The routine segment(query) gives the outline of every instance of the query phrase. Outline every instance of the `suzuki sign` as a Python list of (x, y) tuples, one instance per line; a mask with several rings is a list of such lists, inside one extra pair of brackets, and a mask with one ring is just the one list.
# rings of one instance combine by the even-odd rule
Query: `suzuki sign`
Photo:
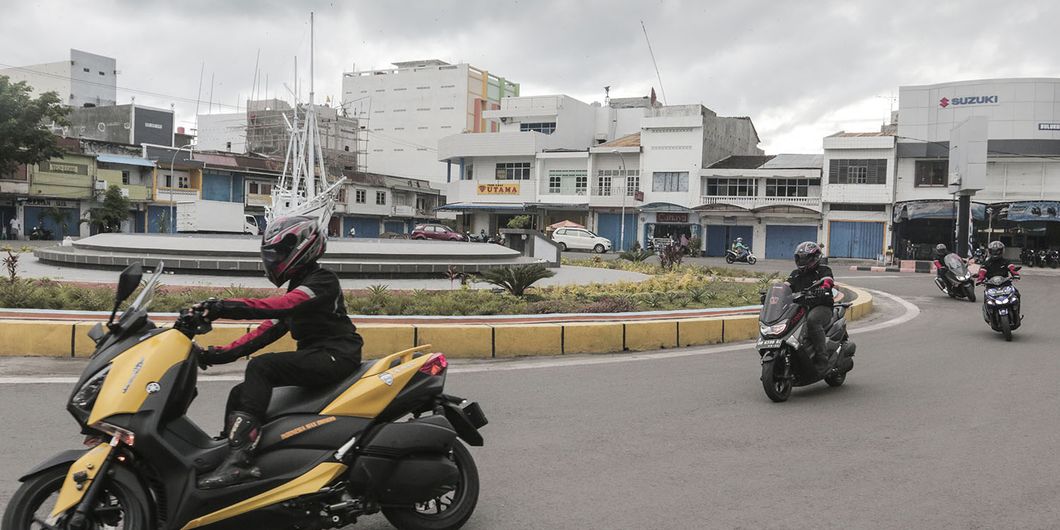
[(947, 108), (951, 106), (990, 105), (999, 104), (999, 98), (996, 94), (991, 96), (958, 97), (952, 98), (942, 97), (939, 101), (939, 106), (942, 108)]

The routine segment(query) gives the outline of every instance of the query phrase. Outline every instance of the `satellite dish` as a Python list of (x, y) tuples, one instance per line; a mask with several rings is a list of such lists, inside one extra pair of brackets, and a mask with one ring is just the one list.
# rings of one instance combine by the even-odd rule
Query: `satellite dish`
[(97, 128), (99, 132), (105, 132), (106, 126), (107, 125), (103, 122), (99, 122), (97, 125)]
[(130, 130), (131, 128), (131, 124), (128, 122), (124, 122), (123, 126), (125, 130)]

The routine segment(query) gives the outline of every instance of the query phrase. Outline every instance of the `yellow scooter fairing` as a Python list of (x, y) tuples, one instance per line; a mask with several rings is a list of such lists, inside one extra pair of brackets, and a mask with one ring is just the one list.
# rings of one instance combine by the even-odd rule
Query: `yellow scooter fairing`
[[(102, 464), (113, 448), (110, 444), (102, 443), (86, 453), (71, 465), (60, 491), (56, 504), (51, 513), (51, 517), (56, 517), (80, 503), (85, 491), (95, 478)], [(81, 472), (86, 473), (86, 479), (81, 483), (80, 488), (74, 479), (74, 475)]]
[(411, 379), (430, 358), (429, 355), (414, 356), (431, 348), (428, 344), (392, 354), (379, 360), (354, 384), (323, 409), (319, 414), (326, 415), (351, 416), (365, 418), (376, 418), (406, 386)]
[(110, 372), (107, 376), (93, 406), (87, 422), (90, 426), (113, 415), (138, 412), (150, 393), (157, 390), (149, 387), (158, 383), (167, 372), (186, 360), (191, 352), (192, 341), (178, 330), (168, 330), (143, 341), (118, 355), (110, 364)]

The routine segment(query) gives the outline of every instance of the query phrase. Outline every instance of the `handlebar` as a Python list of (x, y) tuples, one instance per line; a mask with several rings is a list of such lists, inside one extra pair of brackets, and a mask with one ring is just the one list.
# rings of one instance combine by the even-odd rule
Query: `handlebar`
[(180, 315), (174, 325), (174, 328), (188, 336), (189, 338), (198, 335), (206, 334), (212, 331), (212, 324), (210, 320), (206, 318), (202, 309), (196, 309), (185, 309), (180, 312)]

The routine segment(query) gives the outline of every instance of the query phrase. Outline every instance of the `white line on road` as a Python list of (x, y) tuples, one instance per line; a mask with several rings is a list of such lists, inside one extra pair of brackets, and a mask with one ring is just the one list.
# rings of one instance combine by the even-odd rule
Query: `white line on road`
[[(465, 366), (451, 365), (448, 372), (456, 374), (541, 369), (648, 361), (706, 355), (746, 349), (750, 346), (751, 341), (703, 348), (685, 349), (679, 351), (591, 356), (559, 359), (554, 358), (496, 362), (486, 362)], [(900, 305), (904, 310), (901, 315), (886, 321), (861, 327), (854, 325), (851, 330), (856, 333), (868, 333), (903, 324), (916, 318), (920, 313), (920, 309), (914, 304), (894, 295), (880, 291), (865, 289), (875, 296), (886, 298)], [(0, 377), (0, 385), (9, 384), (75, 384), (79, 378), (74, 377), (49, 377), (15, 376), (13, 377)], [(198, 378), (199, 382), (236, 382), (244, 380), (242, 375), (205, 375)]]

